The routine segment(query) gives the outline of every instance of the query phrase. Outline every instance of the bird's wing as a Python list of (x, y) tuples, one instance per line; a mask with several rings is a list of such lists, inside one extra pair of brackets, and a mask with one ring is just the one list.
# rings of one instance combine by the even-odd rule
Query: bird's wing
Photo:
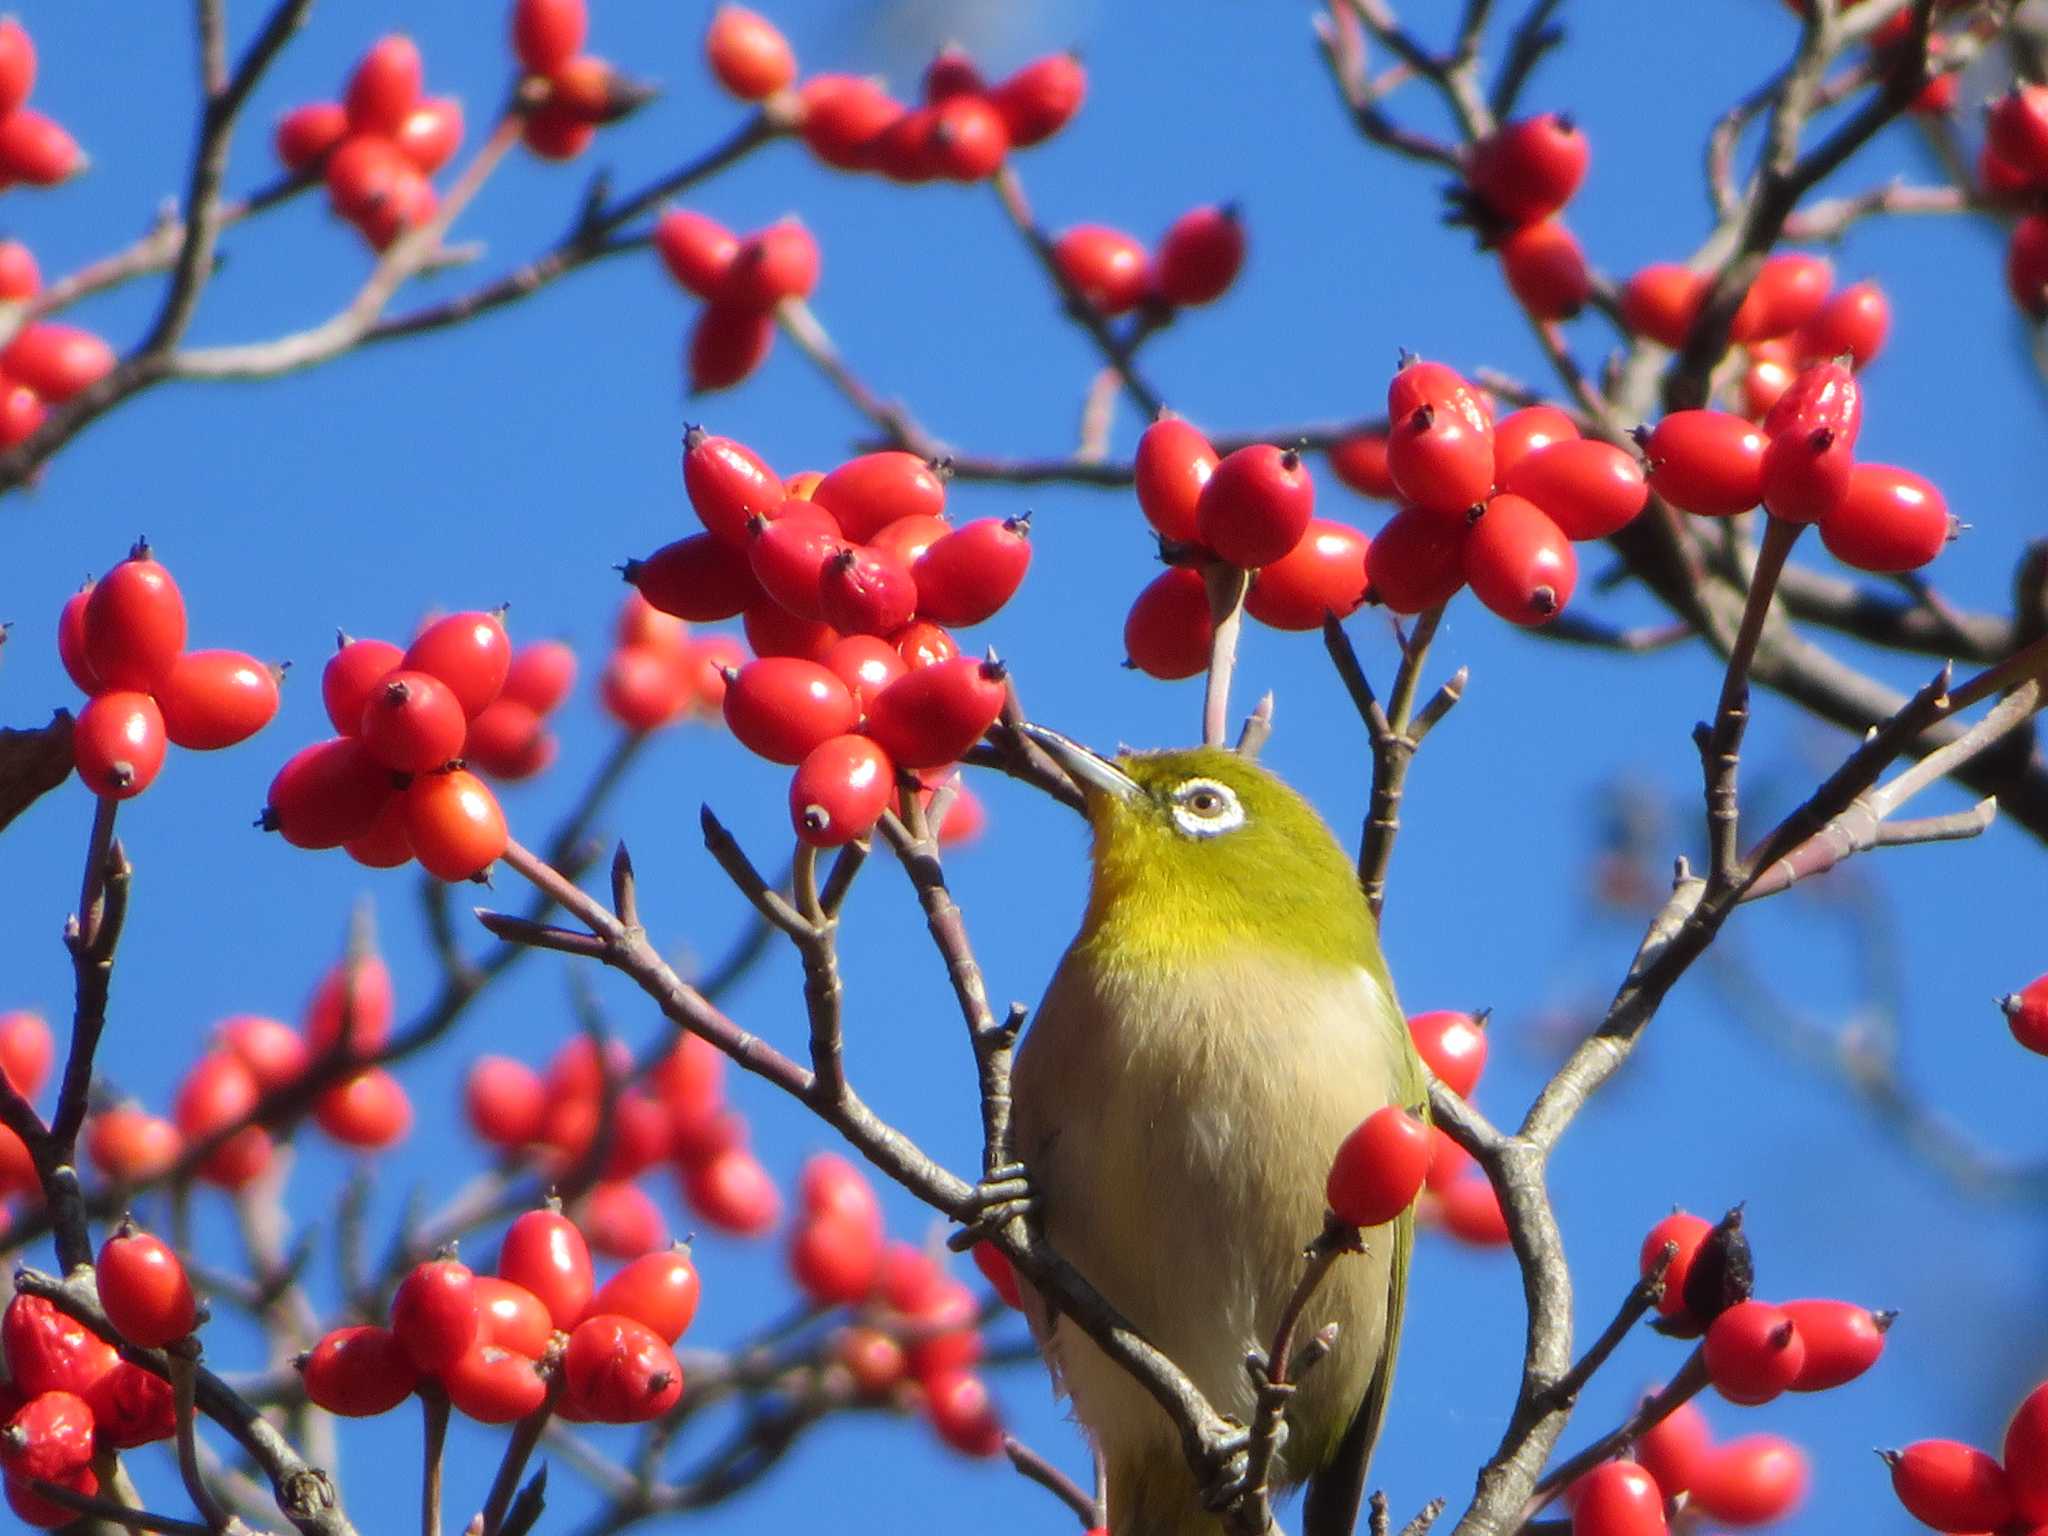
[(1334, 1456), (1309, 1482), (1303, 1508), (1303, 1536), (1351, 1536), (1357, 1520), (1371, 1454), (1382, 1423), (1390, 1391), (1403, 1314), (1414, 1218), (1412, 1209), (1394, 1223), (1393, 1238), (1395, 1249), (1389, 1271), (1386, 1319), (1383, 1333), (1381, 1358), (1367, 1390)]

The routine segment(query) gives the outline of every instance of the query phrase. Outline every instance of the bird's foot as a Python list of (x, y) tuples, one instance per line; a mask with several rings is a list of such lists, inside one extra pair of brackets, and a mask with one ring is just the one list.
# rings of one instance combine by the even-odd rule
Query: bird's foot
[(1225, 1419), (1226, 1432), (1214, 1439), (1207, 1449), (1200, 1491), (1202, 1506), (1212, 1514), (1222, 1514), (1236, 1504), (1250, 1489), (1249, 1450), (1252, 1436), (1249, 1428), (1233, 1419)]
[(1016, 1217), (1033, 1215), (1038, 1209), (1039, 1197), (1024, 1164), (1013, 1162), (995, 1168), (976, 1186), (969, 1213), (962, 1221), (961, 1230), (948, 1239), (948, 1246), (956, 1251), (964, 1251)]

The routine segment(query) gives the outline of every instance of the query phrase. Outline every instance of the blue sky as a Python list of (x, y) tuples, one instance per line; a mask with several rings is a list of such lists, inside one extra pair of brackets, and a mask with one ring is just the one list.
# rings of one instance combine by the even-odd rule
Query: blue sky
[[(296, 1013), (360, 896), (376, 901), (404, 1012), (434, 985), (410, 879), (292, 850), (247, 828), (275, 766), (324, 727), (314, 676), (334, 630), (402, 636), (429, 607), (511, 604), (514, 634), (571, 638), (594, 675), (620, 588), (611, 566), (691, 527), (674, 464), (681, 423), (700, 419), (791, 469), (835, 463), (863, 425), (786, 344), (738, 391), (685, 405), (677, 362), (692, 309), (646, 256), (615, 261), (479, 324), (269, 384), (163, 389), (95, 427), (0, 511), (0, 614), (17, 625), (0, 665), (0, 722), (31, 725), (73, 698), (51, 638), (62, 597), (147, 531), (188, 595), (195, 641), (298, 661), (280, 720), (252, 745), (211, 758), (180, 754), (121, 823), (138, 874), (104, 1071), (159, 1106), (213, 1021), (234, 1011)], [(2036, 846), (1998, 829), (1975, 844), (1892, 853), (1734, 924), (1742, 971), (1699, 970), (1557, 1153), (1552, 1179), (1590, 1335), (1628, 1287), (1641, 1231), (1675, 1202), (1708, 1213), (1745, 1199), (1766, 1293), (1848, 1295), (1904, 1314), (1873, 1377), (1825, 1398), (1709, 1412), (1720, 1434), (1776, 1428), (1812, 1448), (1817, 1496), (1791, 1530), (1906, 1529), (1869, 1448), (1941, 1433), (1988, 1440), (2048, 1363), (2038, 1312), (2041, 1212), (1963, 1195), (1816, 1068), (1771, 1045), (1734, 983), (1756, 977), (1798, 1017), (1832, 1029), (1893, 1006), (1914, 1091), (2002, 1159), (2038, 1158), (2046, 1065), (2011, 1045), (1989, 1000), (2043, 970)], [(1175, 408), (1218, 430), (1371, 413), (1399, 348), (1541, 380), (1541, 365), (1487, 258), (1438, 222), (1438, 178), (1370, 151), (1345, 129), (1295, 6), (1055, 4), (1006, 24), (1003, 6), (900, 3), (784, 8), (806, 67), (882, 71), (905, 90), (934, 42), (961, 36), (999, 68), (1073, 42), (1089, 59), (1091, 98), (1076, 125), (1020, 165), (1046, 223), (1115, 222), (1148, 239), (1197, 202), (1240, 199), (1252, 249), (1240, 288), (1155, 343), (1146, 365)], [(1605, 1000), (1636, 935), (1587, 901), (1588, 859), (1618, 782), (1676, 808), (1652, 839), (1660, 857), (1697, 841), (1693, 721), (1709, 708), (1718, 672), (1699, 646), (1628, 660), (1531, 642), (1461, 598), (1443, 626), (1439, 664), (1473, 669), (1467, 700), (1431, 740), (1411, 784), (1385, 934), (1409, 1006), (1493, 1006), (1494, 1054), (1481, 1107), (1513, 1117), (1554, 1062), (1554, 1021)], [(825, 251), (816, 311), (869, 382), (971, 452), (1063, 452), (1094, 360), (984, 189), (904, 189), (827, 173), (785, 144), (754, 157), (690, 201), (741, 228), (799, 211)], [(1931, 573), (1958, 603), (1998, 608), (2021, 544), (2041, 532), (2042, 396), (1985, 227), (1925, 219), (1857, 230), (1834, 255), (1842, 280), (1880, 275), (1897, 310), (1892, 343), (1869, 374), (1863, 452), (1934, 478), (1972, 529)], [(1606, 271), (1684, 256), (1706, 229), (1698, 146), (1721, 107), (1777, 66), (1794, 33), (1774, 0), (1653, 8), (1595, 0), (1567, 9), (1573, 44), (1538, 73), (1527, 103), (1576, 113), (1595, 149), (1571, 222)], [(182, 180), (193, 98), (182, 10), (31, 0), (21, 10), (44, 56), (37, 98), (94, 156), (93, 174), (57, 192), (7, 194), (0, 222), (59, 274), (128, 240)], [(1195, 733), (1200, 685), (1160, 685), (1120, 669), (1122, 611), (1150, 572), (1148, 536), (1128, 494), (959, 487), (960, 516), (1034, 509), (1035, 569), (1017, 601), (983, 632), (1012, 662), (1037, 716), (1088, 740), (1163, 746)], [(1421, 1243), (1401, 1380), (1374, 1472), (1400, 1510), (1465, 1492), (1511, 1401), (1522, 1322), (1510, 1259)], [(869, 1101), (958, 1169), (977, 1155), (971, 1060), (906, 885), (878, 859), (855, 892), (845, 931), (850, 1070)], [(461, 226), (492, 273), (560, 234), (593, 165), (631, 186), (722, 136), (738, 115), (703, 79), (695, 44), (707, 7), (598, 3), (593, 45), (668, 89), (572, 169), (514, 159)], [(651, 931), (669, 949), (716, 956), (744, 913), (697, 841), (696, 806), (709, 801), (766, 865), (786, 835), (782, 777), (715, 732), (668, 734), (640, 762), (606, 822), (631, 840)], [(849, 1536), (903, 1529), (966, 1506), (993, 1532), (1057, 1530), (1066, 1515), (1002, 1468), (961, 1463), (914, 1424), (862, 1419), (818, 1432), (765, 1488), (701, 1518), (706, 1531), (807, 1528), (826, 1489)], [(994, 830), (952, 873), (996, 997), (1034, 1001), (1078, 915), (1086, 864), (1078, 823), (1018, 786), (986, 784)], [(402, 25), (422, 41), (430, 90), (462, 94), (474, 134), (504, 83), (498, 6), (364, 0), (321, 6), (252, 107), (229, 177), (237, 190), (269, 178), (268, 124), (287, 106), (331, 92), (365, 42)], [(387, 1228), (411, 1187), (443, 1199), (476, 1164), (455, 1110), (461, 1062), (483, 1048), (542, 1058), (572, 1027), (564, 965), (533, 960), (408, 1075), (421, 1125), (377, 1192)], [(368, 267), (361, 244), (309, 198), (229, 238), (193, 337), (208, 344), (281, 334), (338, 308)], [(1257, 632), (1245, 647), (1242, 699), (1278, 692), (1271, 762), (1311, 795), (1348, 842), (1364, 807), (1364, 738), (1313, 638)], [(67, 1008), (68, 968), (58, 938), (92, 812), (73, 784), (10, 827), (0, 901), (0, 1007)], [(777, 1251), (707, 1239), (702, 1342), (731, 1339), (782, 1309)], [(1762, 808), (1786, 805), (1846, 744), (1763, 700), (1745, 778)], [(540, 842), (610, 739), (586, 685), (566, 709), (561, 766), (506, 798), (516, 834)], [(365, 1529), (409, 1515), (408, 1420), (345, 1437), (343, 1484)], [(731, 1004), (747, 1026), (793, 1049), (803, 1037), (796, 965), (779, 956)], [(1682, 1357), (1646, 1334), (1587, 1393), (1574, 1445)], [(1019, 1433), (1078, 1472), (1085, 1458), (1032, 1368), (998, 1384)], [(785, 1175), (829, 1136), (763, 1088), (740, 1087), (766, 1160)], [(1893, 129), (1827, 190), (1934, 173), (1912, 132)], [(77, 316), (126, 346), (152, 313), (147, 288), (108, 297)], [(306, 1153), (295, 1203), (319, 1213), (345, 1169), (325, 1148)], [(461, 1433), (451, 1502), (480, 1498), (493, 1441)], [(652, 1039), (660, 1021), (609, 975), (596, 984), (629, 1039)], [(1581, 587), (1583, 606), (1624, 624), (1652, 616), (1643, 599)], [(1363, 614), (1351, 627), (1376, 678), (1392, 667), (1385, 621)], [(1382, 514), (1321, 476), (1322, 509), (1372, 529)], [(209, 1352), (225, 1368), (261, 1364), (253, 1340), (225, 1329)], [(1588, 360), (1611, 339), (1592, 317), (1570, 332)], [(1856, 656), (1898, 685), (1931, 667)], [(891, 1195), (892, 1224), (915, 1237), (927, 1215)]]

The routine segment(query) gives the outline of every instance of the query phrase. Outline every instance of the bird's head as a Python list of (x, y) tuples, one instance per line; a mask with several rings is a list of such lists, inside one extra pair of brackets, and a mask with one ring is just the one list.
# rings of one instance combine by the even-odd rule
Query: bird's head
[(1031, 726), (1031, 734), (1084, 789), (1093, 838), (1093, 882), (1085, 935), (1172, 963), (1247, 944), (1312, 954), (1347, 964), (1377, 963), (1376, 925), (1361, 895), (1353, 865), (1315, 809), (1283, 781), (1244, 755), (1211, 747), (1125, 754), (1112, 761), (1054, 732)]

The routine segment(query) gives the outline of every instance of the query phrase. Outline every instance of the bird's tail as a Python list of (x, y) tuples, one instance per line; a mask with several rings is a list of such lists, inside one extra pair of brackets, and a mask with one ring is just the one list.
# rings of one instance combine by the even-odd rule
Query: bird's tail
[(1222, 1522), (1203, 1508), (1193, 1475), (1178, 1454), (1153, 1456), (1110, 1457), (1107, 1473), (1107, 1512), (1109, 1536), (1222, 1536)]

